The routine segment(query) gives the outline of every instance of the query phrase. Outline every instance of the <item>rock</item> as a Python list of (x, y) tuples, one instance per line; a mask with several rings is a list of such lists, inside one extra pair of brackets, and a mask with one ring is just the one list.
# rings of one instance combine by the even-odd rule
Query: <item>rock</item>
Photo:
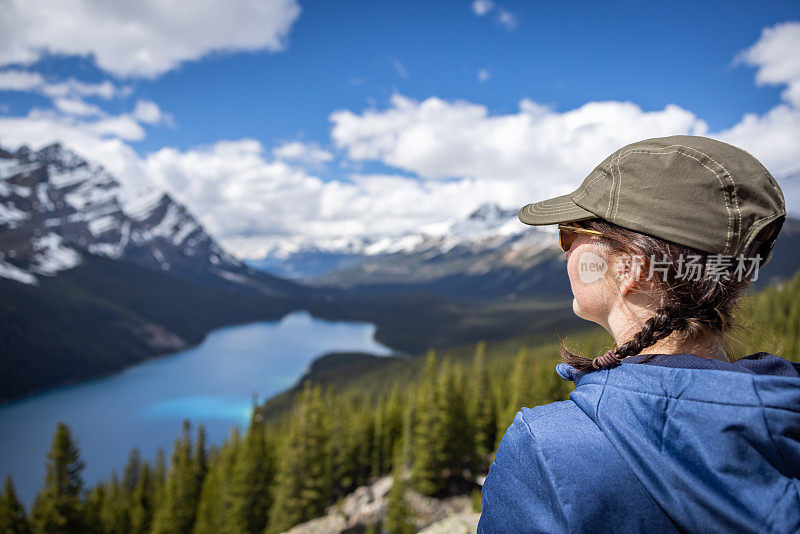
[(450, 516), (434, 523), (428, 527), (420, 531), (420, 534), (469, 534), (476, 533), (480, 515), (480, 513), (462, 513)]
[[(392, 476), (384, 476), (369, 485), (359, 487), (336, 504), (329, 507), (326, 516), (312, 520), (297, 526), (287, 532), (293, 534), (322, 534), (346, 532), (362, 532), (369, 525), (382, 522), (385, 518), (388, 506), (388, 494), (392, 485)], [(472, 513), (472, 498), (467, 495), (460, 495), (439, 499), (426, 496), (409, 489), (404, 496), (417, 529), (427, 529), (426, 532), (457, 533), (476, 532), (479, 514)]]
[(345, 517), (337, 514), (324, 516), (298, 525), (287, 531), (285, 534), (334, 534), (342, 532), (346, 528), (347, 524)]

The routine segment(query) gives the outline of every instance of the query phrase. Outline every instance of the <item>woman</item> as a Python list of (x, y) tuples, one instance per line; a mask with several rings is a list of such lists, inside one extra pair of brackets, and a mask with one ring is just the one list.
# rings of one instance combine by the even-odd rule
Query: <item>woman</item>
[(532, 225), (558, 224), (574, 299), (572, 308), (578, 316), (603, 326), (617, 343), (607, 352), (590, 360), (562, 345), (558, 375), (576, 384), (568, 400), (521, 410), (504, 435), (483, 487), (479, 532), (800, 532), (800, 365), (764, 351), (731, 362), (728, 339), (740, 296), (772, 257), (772, 249), (786, 216), (782, 191), (759, 161), (741, 149), (703, 137), (676, 136), (636, 142), (620, 149), (603, 161), (573, 193), (524, 206), (519, 213), (521, 222)]

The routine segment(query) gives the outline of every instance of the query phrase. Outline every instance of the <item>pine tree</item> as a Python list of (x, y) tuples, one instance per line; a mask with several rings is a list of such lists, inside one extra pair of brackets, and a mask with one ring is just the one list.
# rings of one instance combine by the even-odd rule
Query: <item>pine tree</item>
[(495, 450), (507, 428), (513, 421), (516, 414), (526, 403), (526, 398), (531, 397), (532, 380), (530, 374), (530, 362), (527, 349), (523, 348), (519, 349), (514, 361), (513, 369), (511, 374), (506, 406), (502, 413), (497, 425), (497, 441), (495, 445)]
[(393, 454), (397, 443), (401, 436), (403, 427), (403, 404), (401, 400), (400, 391), (396, 384), (387, 395), (383, 396), (376, 410), (373, 425), (374, 433), (371, 475), (377, 477), (392, 470), (393, 460)]
[(408, 481), (409, 468), (411, 463), (413, 407), (409, 407), (406, 411), (402, 437), (398, 442), (393, 456), (392, 485), (387, 498), (387, 509), (384, 527), (391, 534), (406, 534), (415, 532), (416, 528), (411, 520), (412, 513), (405, 499), (406, 493), (409, 486)]
[(168, 534), (186, 532), (190, 532), (194, 522), (199, 495), (198, 477), (199, 468), (192, 452), (192, 446), (190, 432), (191, 424), (186, 419), (183, 423), (181, 437), (176, 440), (173, 450), (170, 466), (164, 486), (161, 503), (157, 509), (153, 523), (153, 532), (157, 534), (162, 533)]
[(100, 513), (101, 520), (103, 525), (104, 531), (124, 534), (128, 532), (130, 526), (128, 514), (128, 503), (125, 489), (117, 476), (116, 472), (112, 472), (110, 480), (104, 484), (104, 497)]
[(5, 480), (3, 492), (0, 496), (0, 532), (10, 534), (28, 534), (32, 531), (29, 522), (26, 516), (24, 508), (16, 493), (11, 475), (9, 473)]
[(194, 477), (194, 483), (193, 492), (195, 496), (195, 501), (199, 500), (199, 496), (208, 468), (206, 445), (206, 435), (204, 426), (200, 424), (197, 431), (197, 437), (192, 457), (192, 461)]
[(335, 488), (335, 497), (339, 497), (347, 494), (363, 483), (369, 474), (373, 442), (372, 417), (368, 416), (360, 395), (348, 394), (341, 399), (333, 409), (338, 414), (333, 423), (334, 427), (331, 436), (333, 477)]
[(161, 503), (163, 495), (167, 472), (166, 459), (166, 455), (164, 449), (159, 447), (156, 454), (156, 458), (153, 465), (152, 475), (152, 483), (153, 487), (152, 492), (152, 499), (154, 503)]
[(459, 474), (467, 461), (473, 448), (472, 441), (472, 436), (469, 431), (464, 396), (464, 378), (461, 365), (452, 365), (449, 360), (445, 360), (437, 377), (437, 396), (440, 434), (439, 438), (441, 445), (439, 449), (440, 454), (439, 461), (442, 467), (452, 474)]
[(414, 430), (413, 458), (411, 475), (413, 487), (425, 495), (433, 495), (442, 489), (444, 485), (442, 474), (442, 463), (443, 449), (446, 444), (444, 440), (442, 405), (437, 384), (437, 367), (435, 351), (430, 350), (423, 369), (417, 397)]
[(232, 480), (233, 513), (238, 524), (244, 532), (259, 533), (263, 531), (267, 523), (269, 510), (272, 504), (272, 486), (275, 475), (275, 459), (272, 441), (267, 438), (262, 417), (258, 410), (254, 408), (247, 433), (242, 443), (235, 463), (233, 467)]
[(231, 435), (221, 448), (212, 452), (209, 456), (209, 469), (204, 481), (199, 503), (193, 533), (198, 534), (239, 534), (245, 532), (240, 521), (233, 493), (234, 468), (238, 458), (242, 452), (242, 445), (238, 426), (233, 426), (231, 430)]
[(473, 467), (477, 472), (485, 472), (489, 467), (488, 463), (489, 455), (493, 449), (496, 438), (497, 430), (495, 421), (496, 417), (492, 395), (491, 384), (486, 364), (486, 344), (483, 340), (476, 345), (476, 352), (471, 371), (469, 383), (470, 391), (468, 398), (469, 410), (469, 417), (474, 446)]
[(35, 499), (31, 513), (31, 521), (35, 531), (52, 533), (78, 533), (84, 531), (84, 519), (81, 498), (83, 487), (81, 472), (86, 465), (80, 458), (79, 451), (68, 426), (62, 422), (58, 422), (50, 450), (48, 454), (47, 469), (43, 488)]
[(270, 513), (268, 532), (281, 532), (301, 522), (323, 515), (330, 494), (331, 482), (331, 464), (329, 456), (329, 435), (327, 427), (327, 414), (319, 385), (311, 386), (307, 383), (298, 397), (297, 406), (292, 418), (286, 443), (283, 449), (275, 486), (275, 498)]
[(143, 463), (141, 458), (141, 454), (138, 448), (133, 448), (130, 452), (127, 462), (123, 469), (122, 488), (126, 496), (130, 497), (137, 486)]
[(84, 523), (86, 532), (92, 534), (103, 534), (108, 532), (103, 523), (102, 516), (102, 511), (105, 504), (105, 483), (99, 483), (92, 488), (88, 493), (85, 499), (84, 506)]
[(134, 534), (144, 534), (150, 531), (153, 516), (154, 496), (155, 487), (149, 464), (143, 463), (139, 471), (138, 477), (130, 499), (130, 531)]

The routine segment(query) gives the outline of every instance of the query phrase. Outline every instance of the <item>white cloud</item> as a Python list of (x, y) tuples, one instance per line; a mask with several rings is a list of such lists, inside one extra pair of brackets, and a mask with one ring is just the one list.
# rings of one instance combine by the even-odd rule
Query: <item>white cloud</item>
[(7, 69), (0, 72), (0, 91), (17, 91), (34, 92), (53, 98), (71, 98), (96, 96), (107, 100), (117, 97), (124, 97), (131, 93), (130, 87), (118, 87), (109, 81), (105, 81), (101, 83), (85, 83), (72, 78), (58, 82), (47, 82), (40, 73), (16, 69)]
[(394, 59), (393, 63), (393, 67), (399, 76), (405, 79), (408, 78), (408, 74), (406, 69), (403, 64), (399, 61)]
[[(162, 119), (163, 112), (145, 101), (130, 113), (113, 116), (62, 115), (35, 110), (24, 117), (0, 117), (0, 144), (12, 147), (25, 142), (35, 147), (56, 141), (65, 141), (86, 157), (101, 163), (127, 184), (151, 184), (164, 189), (186, 204), (213, 236), (238, 257), (255, 257), (279, 241), (343, 243), (356, 236), (382, 237), (416, 230), (452, 217), (463, 217), (483, 202), (492, 201), (506, 207), (573, 191), (597, 163), (619, 147), (639, 139), (683, 133), (706, 135), (741, 146), (759, 158), (779, 181), (800, 169), (800, 109), (790, 97), (762, 115), (747, 114), (735, 126), (720, 132), (709, 132), (705, 120), (674, 104), (649, 112), (630, 102), (592, 102), (561, 112), (528, 99), (520, 100), (517, 112), (493, 115), (485, 105), (461, 100), (449, 101), (434, 97), (418, 100), (395, 94), (384, 109), (340, 110), (331, 113), (331, 141), (346, 154), (338, 161), (349, 170), (376, 161), (415, 176), (358, 173), (349, 175), (350, 181), (324, 181), (313, 173), (314, 166), (334, 161), (334, 154), (314, 143), (287, 140), (268, 152), (257, 140), (241, 139), (183, 151), (168, 147), (140, 158), (127, 144), (146, 135), (140, 123)], [(753, 66), (765, 70), (783, 62), (778, 52), (752, 55)], [(792, 66), (784, 66), (765, 78), (789, 85), (798, 79)], [(786, 187), (787, 205), (794, 214), (800, 213), (800, 199)], [(775, 33), (765, 32), (762, 41), (771, 43)], [(750, 49), (764, 49), (760, 41)], [(792, 49), (783, 50), (794, 58)]]
[(474, 0), (471, 5), (472, 10), (475, 15), (479, 16), (483, 16), (494, 8), (494, 3), (489, 0)]
[(53, 112), (45, 112), (34, 109), (25, 116), (19, 117), (0, 117), (0, 147), (13, 149), (26, 144), (34, 150), (59, 141), (74, 150), (86, 159), (104, 165), (122, 181), (141, 177), (139, 158), (136, 153), (124, 140), (117, 137), (104, 136), (101, 132), (104, 127), (92, 126), (93, 122), (84, 121), (73, 117), (59, 115)]
[(171, 114), (163, 112), (155, 102), (147, 100), (138, 100), (132, 113), (132, 118), (142, 123), (153, 125), (164, 123), (170, 126), (174, 126), (174, 119)]
[(800, 50), (800, 22), (787, 22), (763, 29), (760, 39), (755, 44), (738, 55), (735, 61), (737, 63), (743, 62), (751, 66), (757, 67), (756, 76), (757, 85), (788, 85), (782, 94), (782, 98), (796, 106), (800, 106), (800, 61), (798, 57)]
[(635, 104), (624, 102), (592, 102), (562, 114), (527, 100), (521, 100), (518, 113), (491, 116), (485, 106), (463, 101), (448, 102), (434, 97), (419, 101), (395, 94), (391, 99), (391, 108), (382, 111), (370, 110), (357, 114), (347, 110), (335, 111), (330, 118), (333, 123), (332, 138), (337, 147), (345, 149), (350, 158), (356, 160), (379, 160), (385, 164), (411, 172), (429, 180), (463, 177), (517, 182), (530, 193), (546, 193), (570, 188), (607, 155), (620, 146), (638, 139), (678, 133), (704, 134), (707, 129), (706, 123), (690, 112), (671, 104), (660, 111), (645, 112)]
[(27, 0), (9, 0), (3, 4), (3, 16), (0, 20), (0, 65), (32, 63), (47, 53), (85, 56), (92, 55), (99, 67), (116, 75), (154, 77), (173, 69), (185, 61), (197, 60), (213, 52), (251, 51), (266, 50), (274, 52), (284, 49), (290, 28), (302, 11), (295, 0), (240, 0), (221, 3), (214, 0), (196, 0), (192, 2), (163, 2), (154, 0), (138, 2), (109, 2), (105, 0), (58, 0), (51, 2), (39, 2)]
[(758, 41), (735, 57), (735, 63), (743, 63), (756, 68), (755, 78), (757, 85), (786, 85), (781, 95), (783, 102), (762, 115), (748, 113), (734, 126), (717, 134), (720, 139), (741, 147), (756, 155), (773, 174), (779, 177), (797, 173), (800, 169), (800, 53), (800, 22), (787, 22), (764, 28)]
[(62, 142), (70, 146), (74, 145), (86, 147), (86, 153), (91, 154), (91, 148), (101, 139), (111, 137), (123, 141), (138, 141), (144, 138), (145, 133), (141, 126), (128, 114), (104, 117), (93, 120), (87, 120), (76, 115), (63, 115), (52, 111), (33, 109), (25, 117), (0, 117), (0, 144), (16, 146), (26, 144), (33, 146), (42, 146), (56, 142)]
[(333, 154), (325, 150), (314, 144), (303, 143), (299, 141), (288, 141), (273, 149), (273, 156), (278, 159), (296, 161), (309, 166), (317, 166), (332, 161), (334, 158)]
[(497, 17), (497, 21), (509, 31), (513, 31), (517, 27), (518, 23), (517, 18), (514, 14), (509, 11), (504, 9), (500, 9)]
[(87, 123), (83, 126), (100, 136), (112, 136), (127, 141), (138, 141), (144, 139), (145, 135), (144, 129), (131, 115), (125, 114), (120, 115), (104, 117), (94, 122)]
[(482, 17), (493, 11), (495, 12), (495, 21), (510, 31), (515, 30), (518, 24), (517, 17), (510, 11), (496, 4), (490, 0), (473, 0), (471, 7), (473, 13), (477, 16)]
[(721, 140), (742, 148), (755, 155), (777, 179), (800, 171), (800, 109), (787, 105), (778, 105), (763, 115), (747, 114), (735, 125), (714, 135)]
[(484, 82), (489, 80), (491, 77), (490, 73), (485, 69), (479, 69), (478, 74), (477, 72), (477, 77), (480, 82)]
[(52, 98), (56, 97), (71, 96), (89, 97), (94, 96), (108, 100), (115, 98), (123, 98), (129, 95), (132, 91), (131, 87), (125, 86), (119, 87), (109, 81), (94, 84), (82, 82), (74, 79), (69, 79), (62, 82), (46, 83), (35, 89), (43, 94)]
[(98, 107), (88, 103), (79, 98), (58, 98), (54, 100), (54, 104), (58, 110), (66, 114), (73, 115), (87, 116), (98, 115), (102, 115), (103, 111)]
[(10, 70), (0, 71), (0, 90), (21, 91), (29, 91), (44, 85), (44, 80), (40, 73), (26, 71), (15, 69), (8, 69)]

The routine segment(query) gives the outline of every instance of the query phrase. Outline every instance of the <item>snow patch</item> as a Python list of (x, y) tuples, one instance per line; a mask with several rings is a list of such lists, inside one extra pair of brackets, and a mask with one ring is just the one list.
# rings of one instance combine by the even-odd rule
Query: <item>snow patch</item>
[(112, 243), (98, 243), (89, 245), (88, 249), (91, 253), (104, 256), (115, 259), (119, 257), (119, 245)]
[(176, 246), (180, 244), (193, 232), (200, 227), (189, 219), (185, 219), (180, 225), (177, 231), (174, 235), (172, 241)]
[(0, 203), (0, 224), (7, 224), (25, 220), (29, 218), (29, 214), (20, 210), (13, 205)]
[(148, 218), (152, 212), (160, 203), (163, 192), (157, 190), (151, 187), (144, 187), (139, 189), (131, 188), (123, 188), (119, 191), (118, 200), (124, 213), (130, 218), (137, 221), (142, 221)]
[(167, 270), (171, 267), (168, 262), (166, 262), (165, 258), (162, 252), (158, 248), (152, 247), (151, 252), (152, 254), (159, 263), (162, 270)]
[(36, 252), (33, 258), (31, 270), (40, 274), (47, 275), (53, 275), (59, 271), (71, 268), (79, 264), (81, 260), (79, 255), (75, 250), (64, 245), (61, 236), (55, 233), (50, 233), (42, 237), (31, 240), (33, 247)]
[(70, 170), (63, 170), (55, 169), (51, 166), (48, 172), (49, 181), (55, 189), (60, 189), (82, 182), (89, 180), (101, 171), (97, 169), (93, 169), (87, 166), (77, 168)]
[(110, 230), (114, 228), (115, 224), (115, 217), (108, 215), (89, 221), (87, 225), (90, 232), (93, 236), (97, 237)]
[(244, 275), (233, 273), (212, 267), (210, 270), (212, 273), (222, 278), (230, 281), (236, 283), (244, 284), (248, 282), (248, 278)]
[(36, 196), (41, 208), (48, 211), (54, 209), (54, 205), (49, 198), (48, 193), (48, 189), (46, 184), (38, 184), (36, 191)]
[(20, 174), (26, 174), (40, 167), (40, 163), (33, 163), (21, 164), (17, 159), (2, 158), (4, 159), (0, 159), (0, 179), (4, 180), (10, 177)]
[(0, 260), (0, 277), (2, 277), (31, 285), (37, 285), (36, 277), (26, 271), (19, 268), (9, 263)]

